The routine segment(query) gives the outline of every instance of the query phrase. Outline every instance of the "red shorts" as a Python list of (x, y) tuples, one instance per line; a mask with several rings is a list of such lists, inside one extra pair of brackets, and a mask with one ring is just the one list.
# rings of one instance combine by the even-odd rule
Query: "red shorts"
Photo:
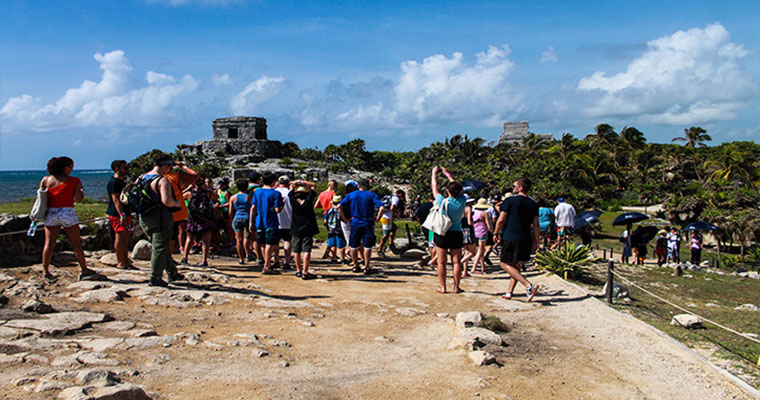
[(131, 216), (127, 216), (123, 223), (120, 217), (109, 216), (109, 219), (111, 226), (116, 233), (124, 232), (128, 232), (128, 226), (131, 226), (132, 221)]

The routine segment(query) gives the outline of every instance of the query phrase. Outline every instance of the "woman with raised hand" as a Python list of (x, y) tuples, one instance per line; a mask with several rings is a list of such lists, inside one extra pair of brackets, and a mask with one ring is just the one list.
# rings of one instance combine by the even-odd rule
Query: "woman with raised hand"
[(446, 190), (448, 194), (447, 198), (439, 191), (437, 178), (440, 167), (436, 166), (432, 169), (431, 184), (432, 190), (436, 205), (443, 208), (446, 201), (446, 212), (451, 221), (451, 228), (443, 235), (434, 234), (433, 242), (435, 246), (438, 265), (437, 272), (440, 286), (436, 291), (440, 293), (446, 293), (446, 270), (447, 258), (450, 254), (453, 265), (454, 293), (459, 293), (463, 291), (460, 287), (460, 283), (462, 271), (462, 265), (461, 261), (463, 244), (463, 238), (461, 220), (465, 212), (466, 199), (463, 193), (463, 187), (461, 183), (454, 180), (446, 169), (441, 166), (440, 170), (449, 182)]
[(103, 280), (105, 277), (87, 268), (80, 235), (79, 222), (74, 206), (74, 202), (82, 202), (84, 198), (83, 186), (79, 178), (71, 176), (75, 164), (71, 158), (65, 156), (51, 158), (47, 164), (47, 171), (51, 174), (41, 179), (40, 188), (48, 189), (48, 210), (45, 222), (45, 242), (42, 255), (43, 273), (45, 279), (54, 279), (55, 277), (49, 269), (58, 236), (62, 228), (67, 236), (81, 270), (79, 280)]

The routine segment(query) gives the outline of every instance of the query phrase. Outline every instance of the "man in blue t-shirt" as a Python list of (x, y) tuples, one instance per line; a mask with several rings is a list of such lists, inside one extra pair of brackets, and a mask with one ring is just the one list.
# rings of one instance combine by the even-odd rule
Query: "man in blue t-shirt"
[[(367, 181), (362, 179), (360, 184), (354, 181), (347, 182), (351, 185), (355, 184), (358, 190), (350, 192), (339, 204), (341, 208), (341, 218), (345, 221), (350, 223), (350, 233), (349, 244), (353, 265), (353, 272), (361, 272), (358, 262), (358, 248), (363, 245), (364, 251), (364, 274), (367, 275), (374, 272), (370, 267), (370, 261), (372, 249), (376, 242), (376, 237), (374, 231), (375, 217), (375, 209), (382, 207), (382, 203), (379, 197), (375, 193), (363, 189), (367, 187)], [(351, 216), (350, 220), (347, 215)]]
[(497, 236), (496, 243), (502, 242), (501, 260), (501, 266), (511, 277), (509, 289), (502, 297), (506, 299), (511, 299), (517, 280), (526, 287), (528, 301), (531, 301), (538, 291), (538, 285), (532, 284), (519, 272), (526, 261), (530, 260), (530, 254), (536, 250), (540, 241), (538, 213), (538, 203), (526, 195), (532, 182), (527, 178), (519, 178), (513, 182), (513, 196), (509, 197), (502, 202), (495, 232), (500, 232), (504, 228), (501, 236)]
[(272, 257), (276, 255), (278, 251), (279, 235), (279, 222), (277, 214), (280, 213), (283, 207), (283, 200), (281, 194), (272, 187), (276, 179), (275, 174), (267, 172), (262, 177), (263, 186), (257, 190), (253, 194), (249, 221), (252, 229), (254, 225), (257, 233), (257, 242), (264, 247), (264, 267), (262, 271), (263, 274), (274, 274), (276, 273), (271, 266)]

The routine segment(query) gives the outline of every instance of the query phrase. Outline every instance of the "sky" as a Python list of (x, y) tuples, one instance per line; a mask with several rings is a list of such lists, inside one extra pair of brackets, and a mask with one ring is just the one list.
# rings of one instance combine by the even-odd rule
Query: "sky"
[(738, 140), (760, 140), (760, 1), (479, 1), (326, 1), (216, 0), (26, 1), (4, 0), (0, 8), (0, 170), (43, 169), (49, 157), (64, 155), (74, 158), (77, 169), (107, 169), (113, 159), (131, 159), (154, 148), (172, 152), (178, 145), (211, 139), (213, 119), (241, 115), (267, 118), (269, 139), (320, 148), (362, 137), (370, 150), (412, 151), (459, 133), (496, 142), (506, 121), (529, 121), (531, 132), (559, 136), (566, 132), (582, 138), (602, 122), (618, 129), (635, 125), (651, 142), (668, 143), (693, 125), (705, 128), (715, 144)]

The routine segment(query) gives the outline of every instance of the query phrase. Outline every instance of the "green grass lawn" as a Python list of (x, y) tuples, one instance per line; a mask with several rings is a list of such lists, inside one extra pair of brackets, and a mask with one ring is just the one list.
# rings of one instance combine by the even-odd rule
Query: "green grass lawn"
[[(97, 202), (86, 199), (84, 203), (79, 203), (75, 204), (75, 208), (80, 221), (86, 221), (105, 216), (105, 212), (107, 207), (107, 203), (101, 202)], [(17, 202), (0, 204), (0, 213), (9, 213), (15, 215), (24, 215), (29, 213), (34, 202), (34, 198), (28, 198)]]

